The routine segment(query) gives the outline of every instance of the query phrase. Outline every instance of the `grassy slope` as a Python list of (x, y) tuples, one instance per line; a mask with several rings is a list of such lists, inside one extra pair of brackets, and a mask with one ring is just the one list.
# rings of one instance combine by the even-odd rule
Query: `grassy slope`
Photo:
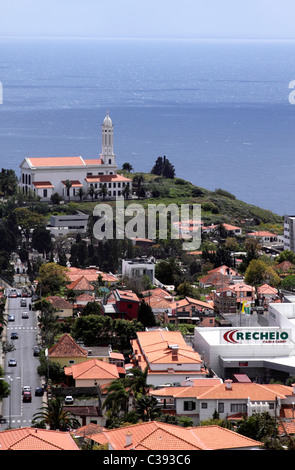
[[(160, 191), (159, 197), (153, 197), (140, 200), (136, 199), (125, 201), (125, 205), (132, 202), (141, 203), (145, 208), (149, 204), (164, 204), (167, 206), (170, 204), (201, 204), (202, 210), (202, 220), (204, 224), (219, 223), (232, 223), (240, 226), (243, 219), (255, 219), (254, 227), (261, 229), (275, 230), (278, 234), (282, 232), (282, 217), (269, 211), (234, 198), (222, 195), (214, 191), (210, 191), (193, 185), (190, 182), (176, 178), (172, 180), (157, 177), (150, 174), (143, 174), (145, 179), (145, 185), (150, 185)], [(99, 201), (76, 203), (79, 209), (88, 213), (92, 213), (94, 207)], [(126, 176), (133, 178), (136, 174), (128, 174), (124, 172)], [(115, 205), (115, 201), (106, 201), (108, 204)]]

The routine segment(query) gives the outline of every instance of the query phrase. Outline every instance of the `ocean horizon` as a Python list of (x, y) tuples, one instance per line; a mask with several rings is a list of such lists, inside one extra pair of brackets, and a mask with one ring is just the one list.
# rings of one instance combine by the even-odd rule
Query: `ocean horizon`
[(290, 103), (290, 82), (295, 79), (294, 41), (217, 40), (157, 40), (107, 39), (1, 38), (0, 43), (0, 81), (2, 85), (3, 102), (0, 106), (0, 163), (2, 168), (13, 168), (19, 176), (19, 166), (25, 157), (73, 156), (80, 155), (86, 158), (96, 158), (101, 152), (101, 124), (108, 110), (114, 125), (114, 148), (119, 168), (126, 162), (131, 163), (135, 171), (149, 172), (158, 156), (165, 155), (175, 167), (177, 176), (209, 190), (221, 188), (233, 193), (236, 198), (282, 215), (295, 213), (295, 175), (294, 142), (295, 106)]

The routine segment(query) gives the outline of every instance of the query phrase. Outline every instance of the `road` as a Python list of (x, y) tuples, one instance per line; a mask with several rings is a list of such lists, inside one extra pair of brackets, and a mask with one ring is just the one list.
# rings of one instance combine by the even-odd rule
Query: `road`
[[(11, 396), (3, 399), (2, 406), (2, 415), (6, 419), (6, 423), (0, 425), (0, 430), (6, 429), (9, 424), (12, 428), (20, 427), (31, 426), (32, 417), (42, 405), (42, 397), (35, 397), (35, 388), (41, 386), (41, 381), (37, 373), (37, 368), (39, 364), (39, 359), (33, 355), (33, 349), (37, 342), (38, 329), (37, 328), (37, 314), (28, 307), (31, 303), (31, 298), (27, 298), (27, 307), (20, 307), (21, 298), (16, 298), (7, 298), (8, 304), (8, 315), (13, 315), (16, 320), (7, 322), (7, 342), (14, 344), (15, 350), (7, 353), (3, 363), (5, 373), (4, 377), (11, 387)], [(30, 386), (32, 391), (32, 401), (29, 403), (23, 403), (22, 398), (22, 390), (23, 386)], [(8, 366), (9, 359), (15, 359), (17, 363), (16, 367), (12, 367)], [(11, 339), (11, 332), (18, 332), (18, 339)], [(24, 311), (29, 313), (29, 318), (21, 318)]]

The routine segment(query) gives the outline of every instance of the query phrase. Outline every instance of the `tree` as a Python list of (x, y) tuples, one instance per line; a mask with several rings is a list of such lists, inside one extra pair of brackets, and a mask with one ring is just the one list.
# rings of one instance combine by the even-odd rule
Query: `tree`
[(67, 268), (58, 264), (54, 262), (46, 263), (42, 264), (39, 270), (39, 274), (37, 280), (39, 283), (41, 291), (43, 296), (50, 295), (55, 295), (61, 291), (61, 289), (65, 288), (69, 281), (67, 275)]
[(85, 194), (85, 192), (83, 188), (81, 187), (80, 187), (77, 194), (77, 198), (78, 196), (80, 200), (81, 203)]
[(57, 191), (56, 193), (55, 191), (55, 193), (51, 195), (51, 202), (56, 205), (59, 205), (62, 200), (62, 198)]
[[(42, 425), (46, 425), (52, 430), (68, 431), (71, 429), (80, 427), (80, 422), (76, 418), (72, 417), (71, 413), (68, 411), (64, 411), (62, 401), (58, 398), (49, 399), (47, 404), (40, 408), (39, 407), (40, 412), (33, 415), (33, 426), (37, 424)], [(39, 423), (36, 422), (39, 420)]]
[(38, 251), (40, 253), (44, 253), (44, 252), (48, 253), (53, 250), (53, 245), (50, 232), (47, 230), (45, 226), (41, 226), (43, 227), (38, 227), (33, 231), (32, 240), (32, 247)]
[(108, 194), (108, 190), (106, 185), (107, 184), (103, 183), (99, 191), (99, 194), (102, 198), (104, 202), (106, 198), (106, 197)]
[(39, 213), (33, 212), (27, 208), (16, 208), (14, 211), (16, 217), (16, 221), (21, 230), (22, 233), (26, 240), (27, 244), (28, 244), (30, 236), (31, 230), (33, 230), (42, 227), (40, 226), (45, 226), (45, 219)]
[(257, 287), (267, 282), (272, 286), (275, 287), (279, 285), (281, 281), (280, 278), (273, 269), (264, 262), (260, 260), (253, 259), (249, 264), (246, 270), (245, 275), (245, 282), (253, 286)]
[(72, 186), (72, 182), (71, 181), (67, 179), (65, 182), (65, 184), (68, 194), (69, 200), (70, 202), (70, 190)]
[(177, 290), (177, 294), (182, 298), (189, 297), (197, 299), (200, 299), (200, 296), (198, 291), (196, 287), (194, 287), (188, 282), (184, 282), (180, 284), (179, 284), (176, 290)]
[(82, 315), (97, 315), (101, 314), (101, 307), (99, 303), (94, 301), (90, 302), (88, 302), (82, 311)]
[(124, 383), (122, 379), (117, 379), (111, 383), (107, 389), (107, 396), (103, 404), (103, 408), (109, 409), (108, 416), (110, 422), (112, 422), (114, 418), (118, 418), (121, 412), (127, 413), (129, 408), (129, 402), (130, 392), (125, 389)]
[(18, 181), (18, 179), (16, 175), (14, 170), (10, 169), (4, 169), (2, 168), (0, 175), (0, 192), (1, 192), (6, 196), (11, 196), (15, 194), (17, 189)]
[(294, 254), (291, 250), (285, 249), (287, 250), (283, 250), (276, 259), (276, 262), (279, 264), (283, 262), (284, 261), (289, 261), (293, 264), (295, 264), (295, 252)]
[(3, 398), (7, 398), (10, 394), (10, 386), (8, 382), (7, 382), (3, 379), (4, 373), (3, 369), (0, 365), (0, 404), (3, 399)]
[(295, 275), (288, 275), (282, 280), (281, 285), (282, 288), (287, 290), (292, 291), (295, 289)]
[(166, 157), (166, 156), (162, 157), (158, 157), (151, 171), (151, 173), (159, 176), (164, 176), (162, 177), (173, 179), (175, 175), (175, 171), (174, 167)]
[(125, 386), (131, 391), (133, 396), (136, 398), (140, 396), (147, 395), (152, 386), (153, 385), (147, 384), (147, 380), (149, 368), (149, 366), (145, 366), (147, 367), (142, 371), (139, 367), (135, 367), (125, 376), (124, 381)]
[(122, 170), (126, 171), (130, 173), (133, 171), (133, 168), (131, 164), (129, 163), (124, 163), (122, 166)]
[(98, 346), (102, 344), (110, 344), (112, 341), (113, 332), (112, 334), (113, 326), (113, 322), (111, 318), (107, 316), (99, 315), (96, 314), (94, 315), (81, 316), (76, 319), (72, 329), (72, 333), (74, 338), (81, 341), (89, 346)]
[(139, 396), (136, 400), (135, 409), (136, 413), (140, 419), (144, 422), (156, 420), (159, 415), (161, 414), (160, 405), (159, 405), (157, 400), (154, 396), (146, 395), (141, 395), (143, 396)]
[(88, 190), (87, 192), (90, 197), (91, 197), (92, 201), (93, 201), (95, 193), (95, 189), (94, 189), (93, 185), (91, 185)]
[(261, 413), (256, 413), (249, 417), (248, 418), (244, 417), (238, 425), (237, 433), (238, 433), (255, 440), (262, 441), (269, 437), (276, 438), (278, 434), (276, 418), (272, 416), (267, 412)]
[(126, 184), (123, 189), (122, 192), (123, 197), (124, 197), (127, 201), (130, 194), (130, 189), (129, 184)]
[(139, 174), (134, 176), (133, 179), (133, 185), (135, 186), (136, 190), (137, 197), (140, 198), (142, 195), (142, 184), (144, 183), (145, 179), (143, 174), (141, 173)]
[(143, 326), (147, 327), (151, 327), (156, 325), (156, 323), (153, 311), (149, 304), (144, 301), (141, 301), (141, 302), (138, 309), (138, 314), (137, 318), (140, 323), (142, 323)]
[(39, 327), (42, 344), (45, 346), (49, 346), (53, 341), (55, 335), (58, 330), (58, 327), (56, 311), (53, 306), (51, 302), (44, 298), (34, 303), (33, 308), (36, 311), (40, 312), (38, 319), (39, 323)]

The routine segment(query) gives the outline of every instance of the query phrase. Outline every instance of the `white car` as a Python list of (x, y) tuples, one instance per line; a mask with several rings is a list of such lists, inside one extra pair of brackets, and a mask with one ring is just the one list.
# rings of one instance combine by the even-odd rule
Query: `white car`
[(22, 394), (25, 392), (31, 392), (31, 387), (29, 386), (24, 386), (22, 390)]
[(74, 401), (72, 396), (66, 396), (65, 399), (65, 404), (73, 404)]
[(29, 316), (28, 312), (23, 312), (22, 314), (22, 318), (27, 319), (29, 318)]

